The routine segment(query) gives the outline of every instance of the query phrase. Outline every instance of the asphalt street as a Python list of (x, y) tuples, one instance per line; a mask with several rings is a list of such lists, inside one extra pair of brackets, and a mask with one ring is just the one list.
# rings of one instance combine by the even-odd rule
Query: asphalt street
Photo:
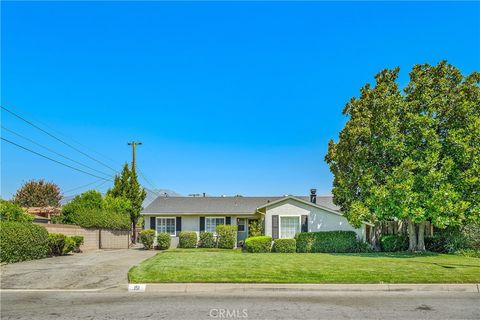
[(4, 291), (0, 292), (1, 302), (1, 319), (8, 319), (222, 319), (403, 319), (480, 319), (480, 294), (472, 292), (345, 292), (294, 291), (276, 292), (248, 291), (244, 292), (176, 293), (149, 292), (133, 293), (118, 289), (97, 292), (61, 291)]

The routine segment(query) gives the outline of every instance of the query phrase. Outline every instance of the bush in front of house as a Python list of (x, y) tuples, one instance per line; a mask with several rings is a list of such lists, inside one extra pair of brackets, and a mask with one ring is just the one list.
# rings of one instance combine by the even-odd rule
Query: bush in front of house
[(315, 253), (319, 252), (328, 253), (343, 253), (356, 252), (358, 244), (356, 233), (353, 231), (327, 231), (325, 232), (306, 232), (298, 233), (295, 237), (297, 244), (297, 252), (306, 253)]
[(404, 251), (408, 250), (409, 243), (408, 241), (408, 237), (403, 235), (385, 235), (380, 238), (380, 243), (382, 251), (387, 252), (391, 252)]
[(476, 223), (472, 223), (462, 226), (453, 226), (442, 229), (436, 229), (433, 236), (425, 238), (425, 244), (426, 250), (441, 253), (455, 253), (476, 257), (480, 256), (480, 224)]
[(77, 236), (73, 236), (69, 237), (74, 241), (74, 249), (73, 251), (77, 253), (81, 252), (80, 246), (84, 243), (84, 238), (85, 237), (76, 235)]
[(257, 236), (255, 237), (250, 237), (245, 240), (245, 245), (248, 252), (255, 253), (264, 253), (271, 252), (272, 248), (272, 237), (268, 236)]
[(0, 221), (0, 262), (10, 262), (8, 263), (45, 258), (47, 255), (49, 250), (48, 243), (48, 232), (44, 227), (28, 222), (6, 221)]
[(202, 231), (200, 234), (199, 238), (198, 247), (203, 248), (212, 248), (216, 247), (216, 242), (213, 233), (209, 232)]
[(179, 234), (179, 247), (182, 248), (195, 248), (197, 245), (197, 235), (195, 231), (181, 231)]
[(74, 251), (75, 249), (75, 242), (71, 237), (67, 236), (66, 236), (65, 240), (65, 244), (63, 249), (62, 254), (65, 255), (69, 253)]
[(63, 234), (57, 233), (49, 233), (48, 236), (49, 256), (59, 256), (63, 254), (64, 254), (64, 249), (67, 241), (67, 237)]
[(217, 246), (218, 248), (227, 249), (232, 249), (236, 247), (237, 233), (237, 226), (233, 225), (219, 225), (216, 227), (217, 239)]
[(139, 239), (142, 244), (143, 244), (144, 248), (144, 249), (149, 250), (153, 247), (154, 239), (155, 235), (155, 231), (152, 229), (144, 229), (146, 230), (142, 230), (139, 234)]
[(292, 253), (296, 252), (296, 240), (294, 239), (275, 239), (274, 241), (273, 248), (273, 252), (282, 253)]
[(157, 235), (157, 246), (159, 250), (166, 250), (170, 248), (171, 242), (171, 238), (170, 234), (165, 232), (162, 232)]

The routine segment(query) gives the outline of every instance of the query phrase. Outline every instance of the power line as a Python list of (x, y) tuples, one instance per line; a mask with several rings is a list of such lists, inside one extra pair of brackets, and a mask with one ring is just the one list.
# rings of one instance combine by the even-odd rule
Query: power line
[(38, 146), (55, 154), (63, 158), (78, 164), (84, 167), (96, 172), (104, 175), (110, 178), (112, 178), (113, 177), (104, 172), (95, 169), (71, 158), (63, 155), (48, 147), (44, 146), (37, 142), (14, 131), (5, 127), (2, 124), (1, 128), (8, 132), (9, 132), (30, 142)]
[(107, 182), (102, 180), (104, 179), (99, 179), (97, 180), (96, 180), (87, 184), (85, 184), (81, 186), (76, 187), (65, 191), (65, 193), (69, 193), (76, 190), (84, 188), (88, 186), (96, 184), (101, 181), (103, 182)]
[(35, 128), (39, 130), (58, 141), (78, 152), (89, 158), (94, 161), (110, 169), (116, 173), (117, 171), (108, 165), (98, 160), (79, 149), (67, 142), (59, 138), (28, 120), (8, 109), (3, 106), (1, 106), (1, 108), (14, 116)]
[(72, 169), (86, 174), (94, 177), (108, 181), (113, 181), (113, 180), (98, 176), (78, 168), (69, 165), (51, 158), (28, 148), (20, 145), (5, 138), (1, 137), (0, 137), (2, 141), (3, 140), (9, 143), (27, 151), (37, 155), (54, 162), (56, 163)]
[(156, 187), (143, 173), (139, 168), (138, 171), (140, 174), (140, 175), (152, 188), (151, 190), (157, 197), (161, 195), (159, 194), (155, 191)]

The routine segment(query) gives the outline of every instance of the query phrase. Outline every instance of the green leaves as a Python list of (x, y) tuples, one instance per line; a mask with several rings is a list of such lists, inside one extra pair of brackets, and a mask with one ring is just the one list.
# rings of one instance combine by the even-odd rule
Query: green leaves
[(351, 223), (357, 225), (362, 221), (374, 221), (389, 219), (410, 219), (416, 222), (431, 220), (434, 225), (441, 227), (460, 224), (469, 221), (480, 221), (480, 74), (476, 72), (466, 77), (453, 66), (442, 60), (436, 67), (425, 64), (414, 66), (410, 74), (410, 81), (402, 95), (396, 83), (399, 69), (389, 70), (385, 69), (375, 76), (375, 86), (365, 85), (360, 91), (360, 96), (349, 101), (343, 111), (350, 118), (339, 135), (338, 143), (330, 141), (325, 159), (334, 175), (334, 199)]

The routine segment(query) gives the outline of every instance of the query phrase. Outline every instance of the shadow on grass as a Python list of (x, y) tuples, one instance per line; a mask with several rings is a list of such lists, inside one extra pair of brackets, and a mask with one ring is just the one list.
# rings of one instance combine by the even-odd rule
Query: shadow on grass
[[(439, 253), (431, 252), (414, 253), (410, 252), (378, 252), (376, 253), (332, 253), (329, 255), (341, 256), (345, 256), (373, 258), (394, 258), (407, 259), (423, 257), (430, 257), (439, 256)], [(448, 269), (454, 269), (458, 267), (476, 268), (480, 268), (480, 264), (476, 265), (465, 264), (451, 263), (446, 262), (446, 263), (433, 262), (425, 261), (420, 261), (412, 260), (408, 263), (428, 264), (433, 265)]]
[(384, 252), (362, 253), (330, 253), (331, 255), (340, 256), (353, 256), (371, 258), (402, 258), (400, 259), (411, 258), (425, 257), (434, 256), (438, 256), (439, 254), (434, 252), (430, 252), (414, 253), (406, 251), (404, 252)]

